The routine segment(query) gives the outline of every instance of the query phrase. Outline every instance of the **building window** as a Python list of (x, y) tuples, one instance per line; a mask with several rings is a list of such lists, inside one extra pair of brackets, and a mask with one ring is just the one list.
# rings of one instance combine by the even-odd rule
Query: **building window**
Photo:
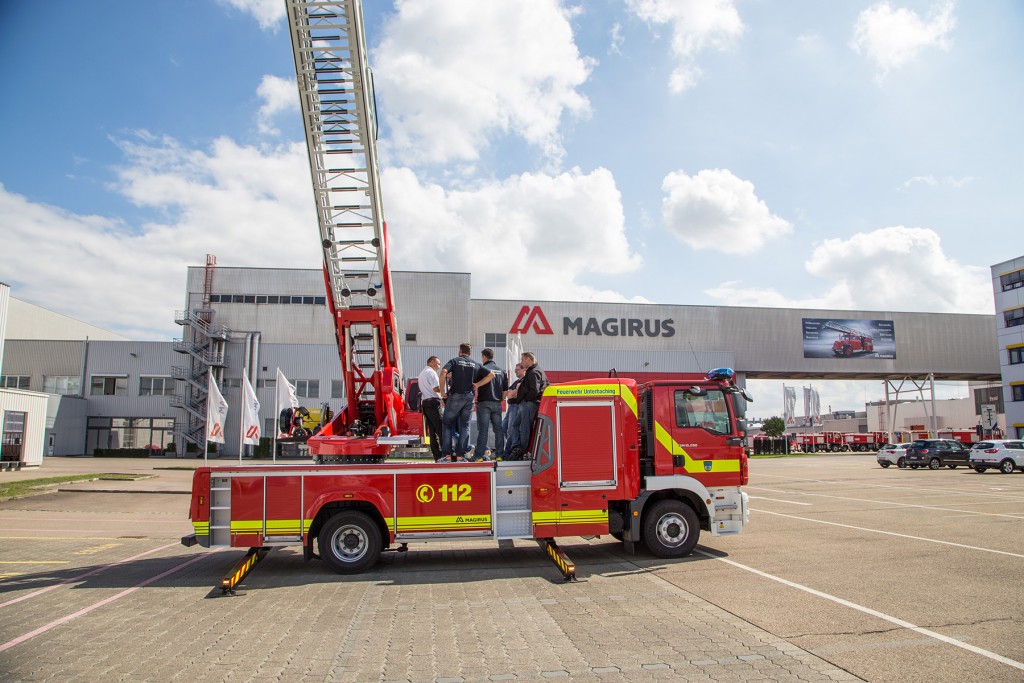
[(1024, 401), (1024, 385), (1011, 385), (1011, 401), (1017, 402)]
[(0, 388), (22, 389), (29, 390), (30, 382), (30, 376), (4, 375), (0, 377)]
[(1024, 324), (1024, 308), (1016, 308), (1004, 312), (1004, 317), (1007, 327), (1018, 326)]
[(485, 333), (485, 347), (496, 348), (505, 348), (507, 345), (507, 333)]
[(90, 395), (127, 395), (127, 376), (92, 376)]
[(415, 342), (417, 338), (417, 337), (416, 333), (407, 333), (405, 336), (405, 341), (408, 342)]
[(87, 453), (94, 453), (96, 449), (113, 449), (142, 448), (150, 450), (164, 450), (173, 440), (174, 418), (89, 418), (87, 429)]
[(173, 394), (173, 381), (171, 377), (140, 377), (139, 396), (161, 396)]
[(1024, 286), (1024, 270), (1019, 270), (1014, 272), (1003, 275), (1000, 277), (1002, 290), (1006, 291)]
[(0, 447), (0, 460), (8, 462), (21, 462), (27, 413), (18, 411), (4, 411), (3, 418), (2, 443)]
[(300, 398), (319, 398), (319, 380), (295, 380), (296, 396)]
[(263, 379), (257, 378), (257, 388), (276, 388), (276, 379)]
[(1024, 363), (1024, 347), (1007, 348), (1009, 359), (1009, 364), (1019, 364)]
[(241, 387), (241, 378), (225, 378), (222, 380), (221, 387), (223, 389), (236, 389)]
[(344, 380), (331, 380), (331, 399), (341, 399), (345, 397), (344, 390)]
[(43, 376), (43, 391), (46, 393), (62, 395), (81, 395), (81, 378), (77, 376)]

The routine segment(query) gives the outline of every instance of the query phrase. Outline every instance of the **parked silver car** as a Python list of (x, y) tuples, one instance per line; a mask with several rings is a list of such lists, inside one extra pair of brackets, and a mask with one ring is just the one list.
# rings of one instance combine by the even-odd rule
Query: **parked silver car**
[(972, 447), (970, 454), (970, 466), (974, 468), (976, 472), (982, 473), (989, 469), (998, 469), (1005, 474), (1010, 474), (1016, 469), (1024, 470), (1024, 440), (990, 440), (977, 443)]
[(901, 443), (899, 444), (887, 444), (882, 446), (878, 451), (876, 455), (876, 460), (881, 467), (886, 468), (893, 464), (900, 468), (906, 467), (905, 457), (907, 447), (911, 444), (907, 443)]

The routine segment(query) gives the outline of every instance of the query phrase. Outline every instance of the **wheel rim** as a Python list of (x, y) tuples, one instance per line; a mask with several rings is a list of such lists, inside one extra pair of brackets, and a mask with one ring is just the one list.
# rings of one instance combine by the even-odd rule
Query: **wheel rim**
[(940, 461), (937, 459), (932, 459), (929, 464), (930, 468), (934, 470), (938, 470), (941, 465)]
[(369, 547), (369, 540), (364, 530), (354, 525), (345, 525), (337, 530), (331, 537), (331, 548), (334, 555), (342, 562), (356, 562), (366, 555)]
[(687, 522), (682, 516), (677, 513), (668, 513), (660, 518), (657, 525), (657, 535), (662, 544), (668, 547), (677, 547), (683, 544), (689, 535)]
[(1002, 472), (1007, 474), (1012, 473), (1014, 468), (1013, 464), (1009, 461), (1005, 461), (1002, 463), (1001, 470)]

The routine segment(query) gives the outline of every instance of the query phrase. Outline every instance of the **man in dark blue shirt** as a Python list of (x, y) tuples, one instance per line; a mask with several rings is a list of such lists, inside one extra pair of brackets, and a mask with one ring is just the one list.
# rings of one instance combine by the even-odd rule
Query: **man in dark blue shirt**
[(517, 397), (519, 401), (519, 445), (524, 451), (529, 449), (532, 426), (538, 412), (540, 401), (544, 391), (549, 384), (546, 374), (537, 362), (535, 354), (531, 352), (524, 352), (521, 357), (521, 364), (526, 368), (526, 372), (517, 390)]
[(493, 379), (478, 389), (476, 406), (477, 436), (473, 460), (483, 460), (487, 449), (488, 433), (488, 425), (493, 430), (495, 439), (495, 447), (492, 453), (502, 453), (504, 444), (504, 433), (502, 425), (502, 410), (501, 401), (507, 388), (507, 378), (505, 372), (499, 368), (493, 360), (494, 354), (492, 348), (484, 348), (481, 353), (483, 363), (482, 367), (492, 373)]
[(459, 349), (459, 355), (443, 366), (439, 377), (441, 399), (446, 403), (443, 417), (442, 454), (441, 461), (465, 461), (465, 456), (469, 448), (469, 424), (472, 412), (475, 390), (493, 380), (494, 374), (469, 357), (472, 346), (468, 343), (461, 343)]

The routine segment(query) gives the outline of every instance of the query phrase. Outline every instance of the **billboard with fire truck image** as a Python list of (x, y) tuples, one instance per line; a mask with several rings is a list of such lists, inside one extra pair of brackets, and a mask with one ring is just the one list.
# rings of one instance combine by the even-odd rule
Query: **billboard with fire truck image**
[(805, 317), (802, 321), (803, 349), (805, 358), (829, 358), (850, 359), (859, 358), (896, 359), (896, 348), (894, 322), (890, 320), (811, 319)]

